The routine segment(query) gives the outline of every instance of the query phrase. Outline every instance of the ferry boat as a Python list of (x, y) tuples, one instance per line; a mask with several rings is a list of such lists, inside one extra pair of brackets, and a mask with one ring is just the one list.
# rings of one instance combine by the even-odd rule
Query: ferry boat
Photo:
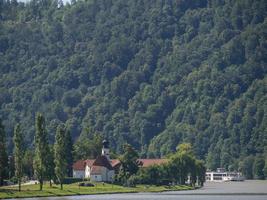
[(207, 171), (206, 174), (206, 181), (220, 182), (231, 181), (244, 181), (245, 179), (240, 172), (228, 172), (223, 168), (217, 168), (217, 170), (215, 171)]

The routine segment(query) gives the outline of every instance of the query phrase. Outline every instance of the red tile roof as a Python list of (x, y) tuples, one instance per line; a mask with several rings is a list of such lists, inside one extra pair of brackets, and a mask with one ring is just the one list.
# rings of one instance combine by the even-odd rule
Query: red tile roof
[(89, 159), (85, 160), (86, 166), (87, 164), (90, 168), (92, 166), (95, 160), (96, 159)]
[(114, 167), (119, 164), (120, 164), (120, 160), (116, 159), (112, 159), (110, 160), (111, 162), (112, 167)]
[(80, 160), (76, 161), (73, 165), (73, 170), (81, 171), (85, 170), (85, 161), (83, 160)]
[(113, 170), (113, 168), (110, 162), (107, 158), (106, 156), (101, 155), (100, 157), (99, 155), (93, 163), (93, 166), (101, 166), (105, 167), (110, 170)]
[(163, 164), (168, 162), (168, 159), (138, 159), (138, 161), (142, 162), (142, 167), (148, 167), (154, 165), (158, 165)]
[[(111, 170), (119, 164), (120, 164), (120, 161), (118, 159), (114, 159), (110, 160), (110, 163), (108, 160), (105, 156), (100, 156), (96, 158), (98, 159), (79, 160), (73, 164), (73, 170), (85, 170), (85, 166), (88, 165), (89, 167), (98, 166), (103, 166)], [(138, 159), (138, 161), (142, 162), (142, 167), (148, 167), (154, 165), (158, 165), (163, 164), (168, 162), (168, 159)]]

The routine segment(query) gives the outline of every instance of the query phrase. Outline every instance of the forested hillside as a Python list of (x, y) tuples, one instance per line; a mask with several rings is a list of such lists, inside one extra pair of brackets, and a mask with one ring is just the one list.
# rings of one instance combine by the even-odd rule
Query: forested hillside
[(16, 122), (21, 122), (29, 146), (33, 145), (34, 133), (34, 119), (36, 112), (42, 112), (45, 117), (51, 143), (53, 144), (56, 126), (61, 122), (67, 123), (74, 139), (80, 141), (90, 140), (94, 134), (100, 134), (109, 139), (112, 150), (120, 154), (123, 143), (128, 142), (138, 149), (142, 157), (162, 157), (174, 151), (178, 144), (184, 142), (192, 143), (198, 158), (205, 159), (208, 168), (225, 167), (236, 169), (253, 164), (255, 159), (259, 162), (267, 157), (267, 0), (99, 0), (77, 1), (64, 5), (58, 0), (34, 0), (26, 4), (13, 1), (0, 0), (0, 115), (9, 138), (8, 145), (10, 152), (13, 148), (11, 140), (13, 129)]

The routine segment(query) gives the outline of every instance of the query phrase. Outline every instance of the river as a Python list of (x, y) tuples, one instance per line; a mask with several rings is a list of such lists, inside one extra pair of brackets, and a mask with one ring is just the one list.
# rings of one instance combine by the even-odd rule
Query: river
[(231, 200), (267, 200), (267, 181), (246, 181), (242, 182), (233, 182), (215, 183), (207, 182), (203, 188), (197, 190), (185, 191), (176, 191), (157, 193), (143, 193), (121, 194), (116, 194), (94, 195), (75, 196), (61, 197), (55, 197), (33, 198), (29, 198), (26, 200), (89, 200), (166, 200), (164, 199), (171, 200)]

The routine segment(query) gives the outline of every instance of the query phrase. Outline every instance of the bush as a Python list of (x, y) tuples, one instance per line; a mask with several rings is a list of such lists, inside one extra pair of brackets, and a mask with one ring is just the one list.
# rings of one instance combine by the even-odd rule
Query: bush
[(63, 184), (70, 184), (74, 183), (81, 182), (84, 180), (79, 178), (74, 178), (68, 177), (70, 178), (66, 178), (63, 180)]
[(95, 185), (91, 183), (87, 182), (86, 183), (84, 182), (80, 183), (79, 182), (79, 186), (90, 187), (94, 187)]

